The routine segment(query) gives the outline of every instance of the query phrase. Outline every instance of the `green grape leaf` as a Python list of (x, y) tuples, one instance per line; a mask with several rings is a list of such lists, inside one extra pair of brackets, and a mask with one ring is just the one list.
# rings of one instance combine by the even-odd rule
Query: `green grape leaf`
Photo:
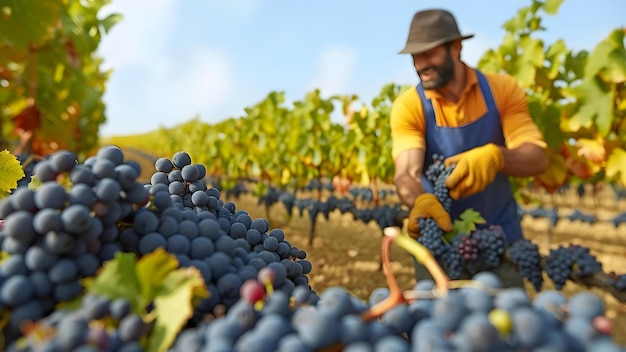
[(83, 284), (88, 292), (104, 296), (110, 299), (123, 298), (129, 300), (134, 312), (141, 313), (144, 308), (140, 306), (146, 303), (141, 298), (141, 289), (136, 270), (136, 257), (132, 254), (119, 252), (112, 260), (105, 262), (96, 277), (83, 279)]
[(471, 208), (468, 209), (467, 209), (460, 215), (460, 219), (464, 222), (466, 222), (474, 224), (486, 224), (486, 220), (482, 217), (480, 213)]
[(619, 180), (622, 184), (622, 185), (626, 186), (626, 150), (619, 148), (615, 148), (611, 153), (607, 161), (606, 172), (606, 176), (609, 178), (615, 178)]
[(549, 47), (546, 53), (546, 58), (549, 63), (550, 61), (550, 66), (548, 69), (547, 74), (548, 78), (553, 80), (558, 77), (559, 71), (562, 67), (565, 61), (568, 50), (565, 43), (561, 38)]
[(590, 128), (595, 119), (597, 129), (601, 136), (606, 136), (610, 131), (611, 124), (613, 119), (613, 110), (615, 98), (615, 87), (612, 85), (607, 86), (600, 78), (595, 77), (585, 79), (580, 85), (573, 88), (573, 92), (580, 100), (580, 104), (577, 110), (565, 124), (569, 131), (575, 132), (582, 128)]
[(611, 32), (609, 36), (598, 44), (596, 46), (590, 55), (588, 62), (585, 68), (585, 76), (591, 77), (599, 73), (602, 75), (604, 80), (619, 84), (626, 81), (626, 50), (624, 46), (624, 31), (620, 29), (616, 29)]
[(12, 190), (17, 188), (17, 182), (25, 176), (25, 174), (18, 159), (11, 153), (7, 150), (5, 150), (0, 152), (0, 170), (2, 170), (0, 178), (0, 199), (5, 197), (9, 195)]
[(113, 26), (119, 22), (122, 21), (123, 17), (122, 15), (117, 13), (114, 13), (109, 15), (105, 18), (100, 21), (100, 24), (104, 30), (105, 33), (108, 33)]
[(526, 7), (518, 10), (517, 15), (505, 22), (502, 26), (507, 32), (514, 33), (525, 28), (526, 26), (526, 16), (530, 8)]
[(194, 267), (189, 267), (171, 271), (163, 278), (158, 296), (155, 297), (154, 301), (156, 320), (149, 339), (147, 351), (156, 352), (163, 352), (167, 351), (184, 325), (193, 316), (193, 306), (192, 302), (198, 298), (205, 298), (209, 295), (204, 281), (198, 269)]
[(166, 277), (177, 268), (179, 267), (179, 263), (175, 257), (166, 252), (163, 248), (159, 247), (154, 251), (144, 256), (137, 262), (136, 267), (137, 279), (141, 289), (141, 295), (146, 302), (152, 302), (159, 293), (166, 281)]
[(5, 0), (2, 5), (3, 9), (3, 16), (0, 16), (0, 42), (10, 47), (27, 49), (32, 45), (39, 45), (51, 38), (59, 22), (61, 8), (63, 5), (61, 0), (31, 0), (27, 1), (17, 0)]
[(475, 230), (477, 224), (485, 224), (486, 220), (482, 217), (480, 213), (471, 208), (467, 208), (459, 217), (460, 218), (453, 221), (453, 230), (444, 234), (444, 242), (450, 243), (455, 236), (459, 234), (471, 234)]
[(563, 0), (546, 0), (543, 6), (544, 11), (548, 14), (553, 15), (555, 15), (558, 11), (560, 7), (563, 2)]

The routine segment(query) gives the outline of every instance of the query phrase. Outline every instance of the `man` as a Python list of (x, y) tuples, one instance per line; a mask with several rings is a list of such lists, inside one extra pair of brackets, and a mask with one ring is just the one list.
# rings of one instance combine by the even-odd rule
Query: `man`
[[(546, 144), (539, 130), (530, 116), (524, 92), (511, 76), (483, 73), (469, 67), (461, 59), (462, 41), (474, 35), (461, 35), (454, 17), (450, 12), (438, 9), (416, 12), (412, 21), (406, 45), (400, 54), (410, 54), (421, 83), (398, 96), (393, 105), (390, 117), (392, 141), (392, 154), (395, 164), (394, 182), (402, 203), (411, 209), (406, 230), (413, 237), (419, 237), (418, 218), (433, 218), (444, 231), (452, 230), (452, 219), (456, 219), (465, 209), (474, 208), (491, 224), (502, 226), (509, 243), (522, 237), (519, 214), (507, 176), (527, 177), (543, 173), (549, 164), (544, 153)], [(454, 164), (455, 168), (448, 178), (446, 184), (454, 201), (448, 214), (432, 192), (432, 185), (422, 174), (432, 162), (434, 153), (445, 156), (445, 166)]]

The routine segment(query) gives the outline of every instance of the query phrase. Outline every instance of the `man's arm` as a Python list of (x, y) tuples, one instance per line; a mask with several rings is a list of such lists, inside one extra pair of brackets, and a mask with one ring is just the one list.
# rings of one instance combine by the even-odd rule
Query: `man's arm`
[(494, 97), (499, 108), (506, 145), (508, 149), (501, 148), (504, 161), (504, 174), (516, 177), (525, 177), (534, 176), (542, 173), (548, 168), (548, 160), (543, 149), (547, 146), (540, 130), (531, 117), (525, 92), (521, 88), (515, 79), (507, 75), (491, 75), (490, 78), (495, 87), (494, 92)]
[(417, 197), (424, 192), (420, 177), (421, 177), (425, 154), (425, 150), (413, 148), (402, 152), (394, 159), (395, 167), (394, 183), (397, 189), (398, 195), (402, 203), (408, 207), (412, 208)]
[(528, 177), (542, 174), (548, 167), (548, 160), (543, 148), (533, 143), (524, 143), (513, 149), (508, 149), (504, 147), (500, 147), (504, 161), (504, 168), (502, 172), (507, 175), (517, 177)]

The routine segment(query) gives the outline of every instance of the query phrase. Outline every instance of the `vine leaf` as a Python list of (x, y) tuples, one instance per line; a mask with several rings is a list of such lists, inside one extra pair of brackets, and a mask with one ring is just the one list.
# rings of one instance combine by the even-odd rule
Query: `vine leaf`
[(539, 185), (548, 191), (553, 193), (566, 183), (569, 172), (564, 157), (561, 155), (548, 149), (546, 154), (548, 158), (548, 169), (544, 173), (539, 175), (534, 178), (534, 183)]
[(558, 11), (559, 8), (563, 2), (563, 0), (547, 0), (544, 4), (544, 8), (543, 6), (544, 11), (548, 14), (555, 15)]
[(104, 264), (95, 278), (87, 278), (82, 281), (88, 292), (104, 296), (110, 299), (124, 298), (130, 302), (133, 311), (138, 313), (142, 304), (141, 295), (141, 289), (135, 268), (136, 262), (134, 255), (120, 252), (110, 261)]
[(199, 270), (194, 267), (188, 267), (170, 271), (163, 279), (159, 293), (155, 298), (154, 302), (155, 304), (156, 318), (154, 329), (151, 334), (147, 351), (156, 352), (163, 352), (167, 351), (185, 324), (193, 316), (193, 306), (191, 303), (195, 301), (200, 297), (204, 298), (208, 297), (208, 292)]
[(622, 184), (622, 185), (626, 185), (626, 150), (619, 148), (615, 148), (611, 153), (608, 159), (606, 169), (606, 173), (607, 177), (612, 178), (618, 178)]
[(606, 152), (604, 142), (601, 138), (599, 139), (590, 139), (582, 138), (577, 140), (580, 147), (578, 150), (577, 154), (594, 163), (599, 164), (603, 163), (606, 159)]
[(455, 236), (459, 234), (469, 234), (475, 230), (476, 230), (476, 225), (481, 224), (486, 224), (486, 220), (483, 218), (479, 212), (471, 208), (467, 208), (460, 216), (459, 219), (455, 219), (453, 222), (453, 230), (450, 232), (444, 234), (444, 241), (450, 243)]
[(621, 29), (615, 29), (610, 33), (608, 37), (599, 43), (594, 49), (590, 56), (587, 64), (585, 68), (585, 75), (589, 77), (593, 76), (599, 73), (605, 81), (609, 81), (618, 84), (626, 81), (626, 51), (624, 45), (624, 31)]
[(17, 182), (25, 176), (24, 172), (19, 161), (13, 154), (6, 150), (0, 152), (0, 170), (2, 170), (2, 175), (0, 178), (0, 198), (3, 198), (10, 194), (11, 190), (17, 188)]
[[(163, 248), (159, 248), (137, 260), (132, 253), (118, 253), (115, 258), (105, 263), (95, 278), (87, 278), (83, 282), (88, 292), (102, 295), (110, 299), (121, 298), (127, 299), (131, 304), (133, 311), (141, 315), (146, 323), (156, 317), (154, 328), (147, 342), (148, 346), (147, 351), (164, 352), (168, 349), (187, 321), (193, 314), (193, 307), (201, 299), (209, 296), (205, 283), (198, 269), (194, 268), (179, 268), (178, 262), (174, 256), (168, 253)], [(149, 303), (154, 303), (154, 310), (148, 314), (144, 309)]]

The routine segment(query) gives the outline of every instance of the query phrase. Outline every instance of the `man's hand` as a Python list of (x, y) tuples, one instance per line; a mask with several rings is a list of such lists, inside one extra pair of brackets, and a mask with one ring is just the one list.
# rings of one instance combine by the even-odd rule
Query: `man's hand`
[(418, 196), (409, 214), (407, 228), (407, 232), (411, 237), (416, 238), (420, 236), (419, 223), (419, 218), (433, 218), (438, 225), (442, 230), (447, 232), (453, 229), (450, 215), (445, 210), (440, 202), (433, 193), (423, 193)]
[(504, 169), (504, 158), (502, 152), (499, 147), (494, 144), (490, 143), (455, 155), (448, 158), (444, 161), (446, 168), (455, 163), (454, 169), (448, 177), (446, 181), (446, 185), (449, 190), (450, 197), (456, 200), (469, 196), (482, 191), (493, 181), (497, 173)]

